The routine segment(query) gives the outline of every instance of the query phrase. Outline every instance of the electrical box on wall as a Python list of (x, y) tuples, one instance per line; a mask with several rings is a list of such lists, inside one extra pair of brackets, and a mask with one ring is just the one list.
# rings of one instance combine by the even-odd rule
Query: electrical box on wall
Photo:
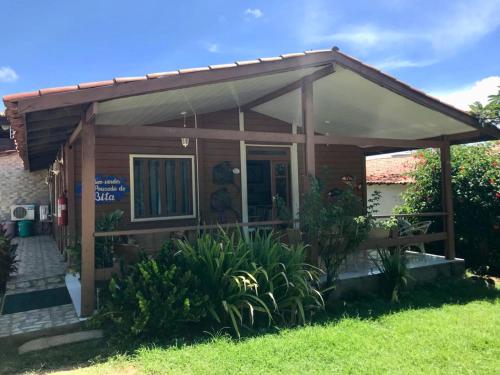
[(49, 221), (49, 206), (47, 205), (40, 205), (39, 208), (39, 215), (40, 221), (44, 222), (45, 221)]

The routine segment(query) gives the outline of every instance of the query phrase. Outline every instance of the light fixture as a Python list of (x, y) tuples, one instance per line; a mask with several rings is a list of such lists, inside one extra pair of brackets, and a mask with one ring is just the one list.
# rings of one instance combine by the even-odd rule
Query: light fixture
[(8, 124), (3, 124), (2, 123), (1, 128), (3, 131), (8, 131), (10, 129), (10, 125)]
[(329, 120), (325, 120), (324, 123), (327, 124), (331, 124), (331, 121)]
[[(188, 147), (189, 143), (189, 138), (183, 137), (181, 139), (181, 143), (184, 148)], [(185, 111), (184, 111), (179, 114), (183, 115), (183, 127), (186, 128), (186, 116), (187, 112)]]

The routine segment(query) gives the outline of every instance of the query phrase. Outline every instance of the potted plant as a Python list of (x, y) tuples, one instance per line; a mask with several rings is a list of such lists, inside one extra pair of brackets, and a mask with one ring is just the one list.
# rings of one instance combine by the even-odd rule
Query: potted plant
[(396, 217), (393, 216), (387, 219), (375, 221), (370, 231), (369, 237), (376, 239), (382, 239), (389, 238), (394, 230), (398, 227), (398, 222)]

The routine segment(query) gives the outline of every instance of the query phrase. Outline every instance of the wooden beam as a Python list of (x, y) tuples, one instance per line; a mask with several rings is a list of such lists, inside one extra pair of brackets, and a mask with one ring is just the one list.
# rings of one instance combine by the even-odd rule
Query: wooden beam
[(83, 123), (80, 121), (75, 129), (74, 129), (69, 138), (68, 143), (71, 146), (79, 137), (82, 131)]
[(93, 122), (86, 123), (83, 119), (82, 126), (82, 173), (81, 216), (81, 246), (82, 250), (81, 255), (81, 312), (82, 316), (89, 316), (93, 314), (95, 307), (95, 245), (94, 241), (95, 223), (95, 126)]
[(307, 177), (315, 177), (315, 126), (313, 102), (313, 81), (308, 80), (304, 80), (301, 87), (302, 109), (302, 115), (305, 137), (305, 152), (306, 162), (305, 164)]
[(247, 111), (253, 108), (277, 98), (296, 90), (300, 89), (302, 85), (303, 80), (306, 79), (311, 81), (315, 81), (331, 74), (335, 72), (333, 64), (331, 64), (305, 77), (285, 86), (265, 95), (246, 104), (241, 107), (241, 111)]
[(395, 139), (372, 138), (356, 137), (316, 135), (314, 135), (314, 144), (321, 144), (344, 145), (352, 145), (362, 147), (380, 146), (384, 147), (407, 148), (438, 148), (442, 146), (442, 141), (434, 140), (417, 140)]
[(29, 135), (35, 134), (41, 131), (60, 129), (71, 127), (78, 123), (82, 116), (71, 116), (73, 117), (62, 118), (51, 120), (31, 122), (29, 123), (30, 125)]
[(75, 106), (67, 107), (68, 106), (53, 109), (36, 112), (32, 112), (28, 113), (27, 119), (29, 122), (50, 121), (77, 116), (80, 119), (83, 113), (81, 105), (77, 105), (79, 106)]
[(443, 209), (447, 214), (445, 217), (445, 229), (448, 235), (445, 248), (445, 257), (448, 259), (455, 259), (455, 242), (454, 219), (453, 197), (451, 169), (451, 158), (449, 141), (445, 137), (445, 141), (440, 150), (441, 167), (442, 187), (442, 203)]
[(256, 132), (232, 130), (207, 129), (203, 128), (178, 128), (154, 126), (130, 126), (108, 125), (100, 125), (96, 127), (96, 137), (135, 138), (178, 138), (182, 137), (204, 139), (227, 140), (257, 142), (282, 143), (305, 143), (304, 135), (300, 134), (281, 133), (273, 132)]
[(65, 106), (81, 104), (163, 91), (231, 81), (290, 71), (319, 66), (332, 63), (332, 50), (295, 57), (291, 57), (277, 61), (265, 61), (253, 64), (235, 65), (231, 67), (220, 69), (205, 69), (164, 76), (160, 78), (137, 80), (108, 86), (104, 86), (44, 95), (25, 99), (18, 102), (18, 109), (19, 113), (38, 111)]
[(52, 144), (60, 142), (65, 143), (69, 136), (71, 132), (70, 128), (69, 131), (64, 133), (62, 133), (55, 135), (51, 135), (53, 136), (47, 135), (46, 137), (42, 138), (37, 138), (29, 140), (28, 147), (29, 149), (33, 146), (39, 145), (43, 145)]
[(94, 101), (88, 107), (85, 113), (85, 121), (88, 123), (95, 120), (96, 117), (98, 112), (98, 103)]

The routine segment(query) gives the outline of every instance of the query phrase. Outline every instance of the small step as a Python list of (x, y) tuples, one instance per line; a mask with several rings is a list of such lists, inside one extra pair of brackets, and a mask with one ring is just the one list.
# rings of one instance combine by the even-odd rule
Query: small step
[(20, 354), (47, 349), (53, 347), (69, 344), (86, 341), (103, 338), (103, 334), (102, 330), (90, 330), (88, 331), (82, 331), (47, 337), (39, 338), (25, 343), (18, 348), (18, 353)]
[(19, 293), (25, 293), (39, 290), (56, 288), (61, 287), (65, 285), (65, 275), (57, 275), (59, 276), (54, 276), (43, 278), (28, 280), (18, 280), (14, 277), (7, 282), (6, 289), (6, 295)]

